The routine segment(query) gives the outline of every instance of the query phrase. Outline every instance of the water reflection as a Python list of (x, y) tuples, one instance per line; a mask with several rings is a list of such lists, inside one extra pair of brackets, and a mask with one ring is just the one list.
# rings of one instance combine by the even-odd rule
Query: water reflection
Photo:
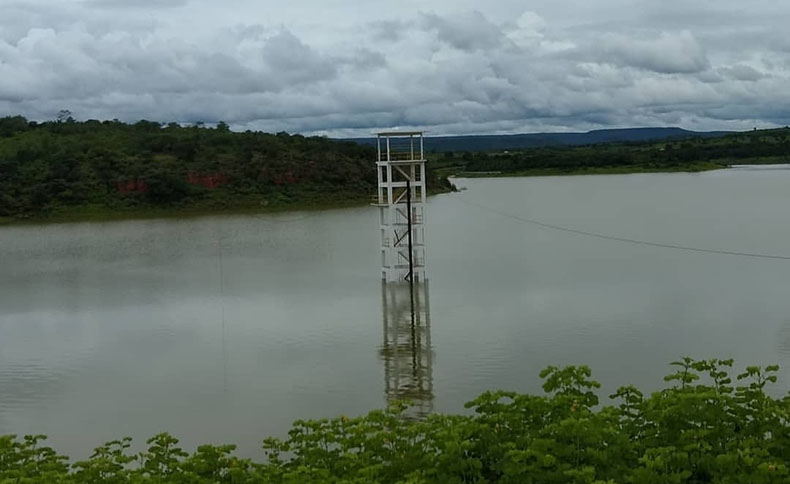
[(433, 355), (431, 342), (428, 281), (414, 284), (412, 293), (408, 284), (398, 283), (382, 284), (383, 345), (380, 349), (380, 356), (384, 364), (385, 394), (388, 402), (399, 400), (408, 400), (414, 405), (406, 411), (406, 416), (412, 418), (423, 418), (432, 411), (434, 398), (432, 369)]
[(785, 320), (778, 330), (776, 336), (775, 341), (777, 345), (777, 351), (780, 357), (784, 360), (790, 359), (790, 320)]

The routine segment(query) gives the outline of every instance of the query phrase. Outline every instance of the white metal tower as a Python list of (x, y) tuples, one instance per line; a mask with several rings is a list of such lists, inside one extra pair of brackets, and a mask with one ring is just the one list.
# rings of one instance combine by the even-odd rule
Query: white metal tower
[(380, 207), (380, 224), (382, 279), (386, 282), (417, 282), (427, 280), (425, 265), (425, 240), (424, 235), (426, 188), (426, 176), (423, 132), (419, 131), (406, 132), (393, 131), (377, 133), (377, 163), (378, 193), (376, 205)]

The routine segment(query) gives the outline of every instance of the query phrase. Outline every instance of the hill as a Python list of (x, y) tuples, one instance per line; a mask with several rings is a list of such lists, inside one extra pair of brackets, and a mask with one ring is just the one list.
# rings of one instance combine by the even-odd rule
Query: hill
[[(146, 121), (128, 124), (117, 121), (73, 121), (36, 123), (17, 116), (0, 118), (0, 218), (59, 217), (73, 218), (104, 217), (127, 213), (149, 214), (248, 208), (263, 209), (335, 206), (369, 200), (376, 188), (375, 149), (354, 143), (284, 133), (232, 132), (221, 122), (216, 128), (190, 127)], [(435, 190), (450, 186), (429, 173), (429, 187)]]
[[(458, 136), (439, 136), (426, 138), (430, 152), (465, 151), (485, 151), (508, 150), (550, 146), (576, 146), (615, 142), (638, 142), (670, 139), (719, 137), (729, 133), (725, 131), (697, 132), (675, 127), (604, 129), (585, 132), (516, 134), (512, 135), (480, 135)], [(375, 138), (353, 138), (349, 140), (365, 145), (375, 146)]]
[[(724, 134), (714, 137), (670, 138), (659, 141), (645, 141), (613, 142), (579, 146), (551, 146), (513, 150), (474, 152), (446, 152), (434, 155), (433, 167), (444, 174), (477, 175), (523, 175), (601, 173), (629, 173), (647, 171), (695, 171), (722, 168), (735, 164), (787, 163), (790, 158), (790, 128)], [(610, 136), (604, 132), (601, 137)]]
[[(374, 148), (363, 143), (282, 133), (232, 132), (224, 122), (214, 128), (190, 127), (146, 121), (128, 124), (117, 121), (75, 121), (71, 119), (36, 124), (20, 116), (0, 118), (0, 221), (24, 218), (45, 219), (76, 219), (177, 214), (247, 209), (260, 210), (331, 207), (366, 202), (375, 191)], [(645, 171), (692, 171), (719, 168), (736, 163), (786, 163), (790, 154), (790, 128), (739, 133), (696, 133), (674, 128), (640, 128), (628, 130), (603, 130), (586, 133), (429, 138), (428, 188), (434, 192), (452, 189), (446, 175), (532, 175), (586, 173), (627, 173)], [(537, 147), (511, 148), (525, 141), (549, 144)], [(509, 144), (507, 149), (491, 150), (491, 146), (501, 146), (505, 139)], [(477, 151), (464, 151), (463, 147), (477, 146)]]

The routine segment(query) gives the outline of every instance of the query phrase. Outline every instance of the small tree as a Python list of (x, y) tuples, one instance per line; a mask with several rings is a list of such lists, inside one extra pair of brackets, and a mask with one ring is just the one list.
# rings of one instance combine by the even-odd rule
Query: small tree
[(69, 122), (67, 123), (72, 123), (75, 121), (70, 110), (64, 109), (58, 112), (57, 118), (57, 122), (60, 123)]

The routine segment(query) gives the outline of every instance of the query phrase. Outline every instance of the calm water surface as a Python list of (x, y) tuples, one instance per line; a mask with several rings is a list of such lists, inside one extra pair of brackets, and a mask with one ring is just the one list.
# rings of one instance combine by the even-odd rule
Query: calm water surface
[[(0, 433), (47, 433), (56, 449), (82, 459), (99, 443), (126, 435), (142, 440), (164, 429), (178, 436), (188, 449), (201, 442), (238, 442), (242, 454), (262, 457), (256, 449), (264, 436), (284, 434), (296, 418), (359, 414), (386, 405), (387, 396), (406, 395), (418, 400), (418, 411), (462, 411), (462, 404), (488, 388), (539, 391), (538, 370), (549, 364), (587, 363), (604, 385), (602, 395), (627, 382), (651, 391), (661, 385), (669, 361), (686, 354), (701, 357), (735, 357), (742, 365), (778, 363), (790, 367), (790, 260), (746, 258), (648, 247), (546, 229), (508, 216), (645, 241), (790, 256), (790, 170), (780, 166), (769, 169), (738, 169), (705, 173), (456, 180), (466, 191), (430, 199), (427, 230), (429, 287), (419, 294), (416, 331), (410, 324), (408, 294), (380, 287), (376, 211), (370, 208), (270, 215), (12, 227), (0, 228)], [(790, 389), (790, 379), (783, 375), (776, 392)]]

